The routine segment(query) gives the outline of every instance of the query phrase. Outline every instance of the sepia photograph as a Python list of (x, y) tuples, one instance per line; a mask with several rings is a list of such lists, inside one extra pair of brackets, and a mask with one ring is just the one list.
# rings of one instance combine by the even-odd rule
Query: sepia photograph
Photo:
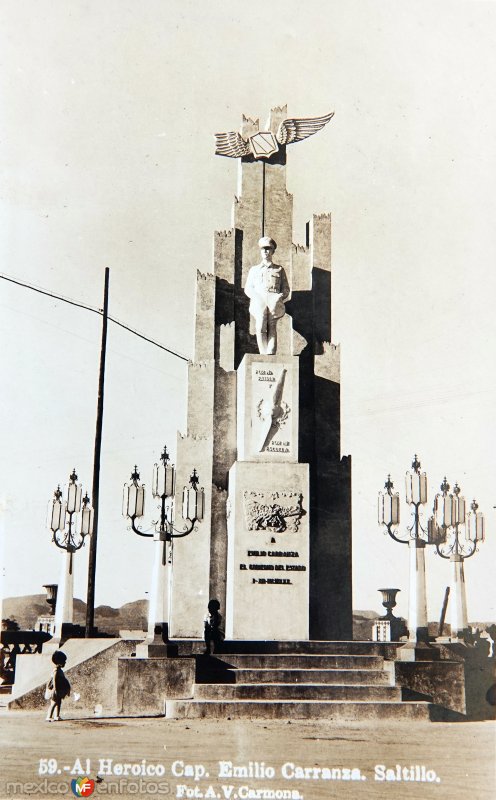
[(496, 611), (493, 568), (496, 561), (496, 332), (495, 128), (496, 4), (483, 0), (348, 0), (196, 2), (192, 0), (3, 0), (0, 4), (0, 253), (0, 620), (0, 798), (164, 796), (210, 800), (466, 800), (490, 800), (496, 789)]

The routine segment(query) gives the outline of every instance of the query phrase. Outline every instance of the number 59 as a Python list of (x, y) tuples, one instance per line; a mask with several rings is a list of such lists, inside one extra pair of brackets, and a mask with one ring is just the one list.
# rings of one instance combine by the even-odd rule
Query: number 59
[(39, 769), (38, 771), (40, 775), (45, 774), (49, 774), (51, 775), (57, 773), (57, 760), (53, 758), (41, 758), (39, 761)]

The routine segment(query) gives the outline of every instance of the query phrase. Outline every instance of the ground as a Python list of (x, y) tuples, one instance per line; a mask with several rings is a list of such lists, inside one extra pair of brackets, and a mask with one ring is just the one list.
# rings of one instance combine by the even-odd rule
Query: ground
[[(0, 719), (0, 798), (16, 797), (74, 796), (71, 786), (72, 779), (103, 776), (103, 781), (96, 784), (91, 796), (153, 796), (214, 798), (218, 800), (266, 800), (270, 798), (302, 798), (306, 800), (337, 798), (344, 800), (388, 798), (392, 800), (440, 798), (480, 800), (495, 797), (495, 725), (491, 722), (455, 723), (370, 721), (353, 723), (211, 720), (119, 719), (65, 720), (59, 723), (46, 723), (40, 712), (1, 712)], [(119, 764), (133, 764), (135, 773), (158, 766), (163, 775), (107, 775), (99, 759), (113, 759), (111, 768), (119, 772)], [(229, 777), (229, 767), (218, 763), (230, 761), (261, 777)], [(290, 776), (297, 766), (307, 768), (307, 774), (319, 776), (301, 779), (282, 776), (283, 764), (289, 764), (284, 770)], [(328, 779), (314, 767), (342, 768), (341, 779)], [(379, 777), (402, 775), (403, 780), (375, 780), (376, 769)], [(354, 769), (355, 780), (346, 780), (345, 766)], [(392, 770), (388, 775), (380, 765)]]

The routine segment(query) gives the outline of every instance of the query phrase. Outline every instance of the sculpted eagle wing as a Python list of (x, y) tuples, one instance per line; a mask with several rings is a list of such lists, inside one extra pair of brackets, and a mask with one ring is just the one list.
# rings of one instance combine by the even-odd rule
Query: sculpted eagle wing
[(302, 140), (316, 133), (328, 123), (334, 115), (334, 111), (321, 117), (299, 119), (291, 118), (284, 120), (280, 125), (276, 135), (277, 141), (282, 145), (288, 144)]
[(250, 147), (248, 142), (236, 131), (232, 131), (224, 133), (219, 133), (215, 134), (216, 142), (216, 147), (215, 154), (235, 158), (245, 156), (250, 154)]

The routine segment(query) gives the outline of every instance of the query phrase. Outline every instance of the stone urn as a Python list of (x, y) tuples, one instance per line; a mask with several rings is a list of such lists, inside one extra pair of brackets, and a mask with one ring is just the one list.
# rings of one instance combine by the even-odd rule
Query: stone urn
[(58, 588), (58, 584), (48, 584), (42, 586), (46, 591), (47, 596), (46, 601), (50, 607), (50, 614), (54, 616), (57, 597)]
[(396, 597), (397, 593), (402, 590), (395, 588), (384, 588), (377, 590), (382, 593), (383, 598), (382, 605), (386, 608), (387, 614), (385, 615), (388, 619), (393, 616), (392, 614), (392, 610), (396, 605)]
[(382, 604), (385, 608), (387, 613), (378, 619), (386, 620), (390, 622), (391, 636), (391, 641), (399, 641), (402, 636), (406, 636), (408, 633), (404, 620), (394, 615), (392, 610), (396, 605), (396, 597), (400, 589), (396, 588), (383, 588), (377, 590), (381, 592), (383, 599)]

